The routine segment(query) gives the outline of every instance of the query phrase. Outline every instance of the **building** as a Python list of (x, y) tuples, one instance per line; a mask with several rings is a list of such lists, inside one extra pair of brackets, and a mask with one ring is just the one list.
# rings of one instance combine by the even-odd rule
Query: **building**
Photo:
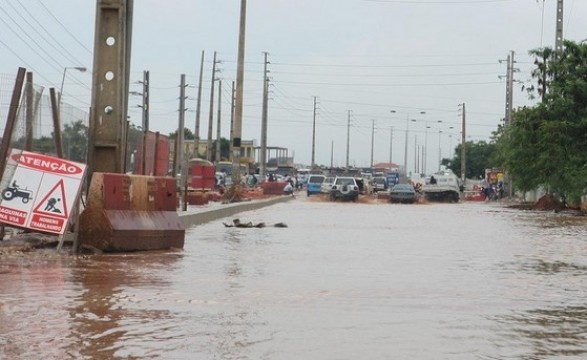
[[(255, 140), (243, 140), (240, 147), (241, 153), (241, 163), (254, 164), (256, 160), (256, 150), (257, 148)], [(184, 142), (184, 159), (190, 159), (194, 157), (205, 157), (207, 146), (207, 139), (200, 139), (198, 150), (198, 154), (205, 156), (194, 156), (194, 148), (195, 140), (186, 140)], [(170, 160), (172, 163), (175, 155), (175, 139), (170, 139)], [(214, 140), (212, 143), (212, 149), (213, 159), (214, 161), (216, 148)], [(226, 156), (222, 156), (221, 161), (231, 161)]]

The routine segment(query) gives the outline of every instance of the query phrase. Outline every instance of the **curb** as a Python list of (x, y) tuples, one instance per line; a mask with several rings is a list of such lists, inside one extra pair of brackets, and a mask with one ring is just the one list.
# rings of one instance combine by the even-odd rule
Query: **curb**
[(203, 211), (198, 213), (186, 214), (179, 213), (180, 218), (186, 228), (199, 225), (234, 215), (241, 212), (255, 210), (294, 199), (294, 197), (285, 195), (263, 200), (243, 202), (227, 205), (221, 208)]

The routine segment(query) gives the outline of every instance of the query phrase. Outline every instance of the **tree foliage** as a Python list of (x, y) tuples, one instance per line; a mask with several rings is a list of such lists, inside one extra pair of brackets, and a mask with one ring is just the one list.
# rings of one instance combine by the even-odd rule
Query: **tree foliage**
[(65, 157), (71, 160), (85, 163), (87, 154), (88, 142), (88, 128), (81, 119), (71, 124), (64, 124), (62, 132), (62, 139)]
[[(185, 127), (184, 130), (184, 139), (187, 140), (193, 140), (195, 139), (195, 135), (194, 134), (189, 128)], [(178, 131), (177, 130), (169, 134), (169, 139), (175, 139)]]
[[(466, 143), (465, 153), (466, 165), (465, 174), (468, 179), (483, 177), (486, 169), (497, 166), (492, 161), (493, 154), (496, 150), (496, 145), (492, 143), (488, 143), (484, 141), (474, 142), (470, 141)], [(459, 177), (461, 173), (462, 148), (460, 143), (455, 149), (455, 155), (451, 161), (444, 161), (442, 162)]]
[(587, 91), (587, 44), (565, 41), (564, 50), (559, 54), (548, 48), (530, 51), (530, 54), (537, 56), (536, 64), (537, 68), (532, 74), (538, 85), (538, 90), (543, 102), (533, 107), (520, 109), (513, 114), (512, 123), (499, 131), (497, 143), (498, 147), (497, 152), (499, 159), (514, 179), (514, 185), (520, 190), (527, 190), (542, 186), (552, 193), (572, 202), (578, 202), (581, 195), (585, 194), (587, 173)]

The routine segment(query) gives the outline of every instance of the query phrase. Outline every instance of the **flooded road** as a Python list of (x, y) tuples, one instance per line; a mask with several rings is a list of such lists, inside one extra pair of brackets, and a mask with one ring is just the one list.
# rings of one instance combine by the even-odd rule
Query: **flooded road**
[(56, 256), (52, 251), (0, 260), (0, 359), (409, 359), (587, 359), (587, 218), (566, 215), (520, 211), (483, 203), (404, 205), (319, 202), (301, 195), (295, 200), (239, 215), (242, 221), (288, 224), (289, 228), (224, 228), (221, 220), (187, 230), (185, 250), (181, 251), (83, 257)]

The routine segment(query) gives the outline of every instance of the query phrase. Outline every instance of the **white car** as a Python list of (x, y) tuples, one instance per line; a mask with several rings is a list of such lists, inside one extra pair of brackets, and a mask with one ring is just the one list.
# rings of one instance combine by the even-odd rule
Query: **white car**
[(321, 185), (321, 193), (329, 194), (335, 179), (334, 177), (326, 177), (324, 181)]
[(333, 185), (330, 191), (330, 199), (333, 201), (340, 199), (344, 200), (357, 201), (359, 194), (359, 187), (354, 177), (336, 177)]

